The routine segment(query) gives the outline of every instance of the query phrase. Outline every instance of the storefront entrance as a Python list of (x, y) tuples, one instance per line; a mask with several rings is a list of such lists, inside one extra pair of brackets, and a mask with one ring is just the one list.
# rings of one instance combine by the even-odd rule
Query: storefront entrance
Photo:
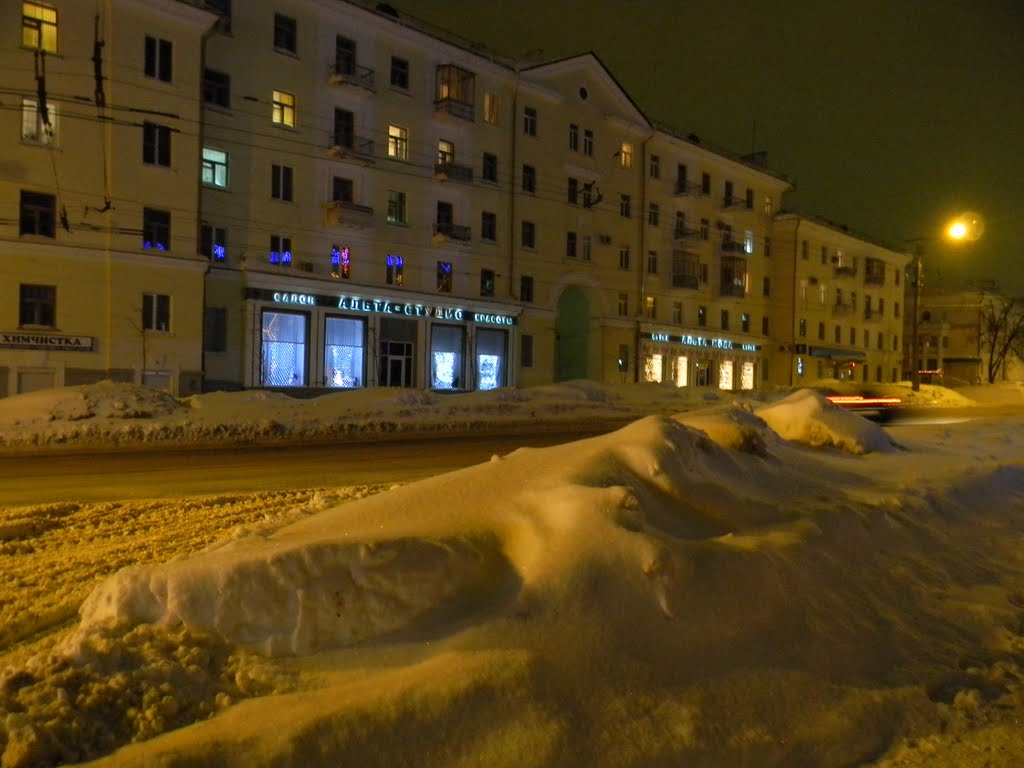
[(410, 388), (415, 386), (415, 343), (417, 326), (415, 322), (383, 317), (380, 324), (380, 348), (378, 378), (378, 385), (388, 387), (401, 387)]
[(557, 307), (556, 334), (557, 342), (556, 381), (576, 380), (588, 378), (588, 357), (590, 318), (589, 302), (583, 290), (575, 285), (566, 289), (559, 298)]

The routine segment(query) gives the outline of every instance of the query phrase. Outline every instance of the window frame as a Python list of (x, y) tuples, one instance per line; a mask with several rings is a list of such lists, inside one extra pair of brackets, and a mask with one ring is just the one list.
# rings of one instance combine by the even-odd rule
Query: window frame
[[(34, 0), (22, 0), (22, 46), (34, 50), (38, 50), (56, 54), (59, 48), (59, 17), (57, 8)], [(36, 9), (41, 13), (38, 15), (29, 15), (28, 10)], [(34, 42), (27, 40), (29, 34), (37, 38)], [(45, 17), (48, 12), (52, 13), (52, 21)], [(52, 43), (47, 41), (52, 37)]]
[[(57, 203), (55, 195), (22, 189), (20, 193), (19, 210), (19, 236), (29, 236), (44, 237), (56, 239)], [(32, 227), (25, 227), (31, 221)]]
[[(56, 328), (56, 315), (57, 287), (53, 285), (23, 283), (19, 285), (19, 328)], [(40, 295), (29, 295), (34, 293)], [(30, 314), (31, 318), (27, 320)]]
[[(202, 147), (201, 178), (203, 185), (209, 188), (224, 189), (229, 189), (229, 156), (227, 152), (210, 147)], [(208, 153), (217, 153), (223, 159), (208, 157)], [(207, 180), (207, 171), (211, 172), (211, 180)], [(222, 182), (217, 182), (218, 175), (222, 175)], [(217, 174), (220, 169), (223, 174)]]
[(407, 128), (394, 124), (388, 124), (388, 145), (387, 154), (390, 159), (397, 160), (408, 161), (409, 157), (409, 132)]
[(389, 82), (391, 87), (405, 92), (409, 91), (410, 76), (411, 70), (409, 60), (398, 56), (392, 55), (390, 58), (390, 69)]
[(162, 333), (170, 333), (172, 329), (171, 322), (171, 296), (167, 294), (162, 294), (150, 292), (142, 292), (142, 321), (141, 326), (143, 331)]
[(275, 12), (274, 16), (273, 37), (273, 47), (276, 52), (286, 53), (293, 55), (297, 55), (297, 19)]
[(142, 245), (143, 249), (171, 250), (171, 239), (172, 223), (171, 212), (167, 210), (148, 207), (143, 208)]
[(294, 202), (294, 171), (293, 167), (274, 163), (271, 167), (271, 199), (286, 202)]
[(294, 129), (296, 120), (296, 100), (294, 94), (289, 92), (277, 89), (272, 89), (272, 124)]
[(143, 164), (148, 166), (170, 168), (172, 164), (171, 135), (171, 127), (148, 121), (143, 121)]
[(203, 68), (202, 96), (204, 104), (230, 109), (231, 74), (208, 68)]
[(144, 63), (143, 72), (145, 77), (161, 82), (171, 84), (173, 77), (173, 45), (171, 41), (145, 34), (144, 41)]

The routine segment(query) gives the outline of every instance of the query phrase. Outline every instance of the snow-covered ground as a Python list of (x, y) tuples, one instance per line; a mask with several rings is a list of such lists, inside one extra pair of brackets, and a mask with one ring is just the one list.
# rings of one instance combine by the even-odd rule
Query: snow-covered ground
[(304, 491), (94, 504), (40, 504), (0, 510), (0, 767), (21, 768), (96, 760), (102, 766), (398, 766), (1024, 766), (1024, 407), (1020, 387), (894, 389), (909, 402), (978, 413), (970, 423), (881, 426), (831, 406), (813, 389), (746, 397), (698, 394), (654, 386), (577, 384), (445, 396), (416, 392), (344, 392), (304, 401), (266, 393), (207, 394), (180, 401), (148, 390), (109, 383), (0, 399), (0, 442), (6, 451), (274, 439), (356, 439), (414, 431), (467, 431), (605, 419), (631, 423), (611, 434), (551, 448), (523, 449), (464, 470), (397, 487), (317, 488)]

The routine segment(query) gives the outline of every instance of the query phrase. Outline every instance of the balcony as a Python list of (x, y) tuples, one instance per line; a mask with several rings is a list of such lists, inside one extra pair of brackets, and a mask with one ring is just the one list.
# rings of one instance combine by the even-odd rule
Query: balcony
[(689, 183), (685, 180), (681, 179), (677, 179), (674, 183), (673, 188), (673, 196), (703, 196), (704, 192), (700, 184)]
[(746, 295), (745, 287), (742, 281), (735, 280), (723, 279), (720, 288), (720, 296), (743, 297)]
[(852, 265), (838, 265), (833, 268), (833, 276), (836, 278), (852, 278), (857, 276), (857, 268)]
[(372, 93), (376, 91), (375, 84), (375, 73), (372, 69), (358, 65), (340, 66), (336, 63), (328, 68), (328, 86), (352, 86)]
[(672, 288), (682, 288), (697, 289), (699, 286), (699, 281), (697, 276), (692, 274), (672, 274)]
[(475, 90), (475, 73), (452, 64), (446, 64), (436, 67), (435, 90), (435, 112), (440, 115), (445, 115), (470, 122), (475, 122), (474, 94)]
[(700, 235), (700, 230), (688, 228), (684, 226), (685, 227), (675, 227), (673, 230), (673, 240), (691, 240)]
[(460, 165), (450, 162), (435, 164), (434, 179), (437, 181), (451, 180), (466, 183), (472, 183), (473, 179), (473, 171), (471, 167)]
[(449, 115), (456, 118), (470, 122), (475, 122), (475, 112), (473, 103), (468, 103), (452, 98), (441, 98), (434, 101), (436, 114)]
[(734, 195), (727, 195), (722, 198), (722, 209), (728, 209), (738, 207), (746, 207), (746, 202), (745, 198)]
[(434, 226), (434, 236), (435, 240), (439, 240), (438, 244), (447, 240), (453, 240), (459, 242), (469, 242), (471, 239), (471, 227), (460, 225), (448, 222), (437, 222)]
[(855, 312), (855, 307), (853, 304), (846, 302), (836, 302), (832, 308), (832, 312), (833, 316), (852, 316)]
[(333, 200), (324, 203), (324, 227), (339, 226), (362, 228), (372, 224), (374, 208), (349, 201)]
[(374, 154), (374, 143), (372, 139), (356, 136), (348, 136), (346, 137), (334, 137), (338, 143), (334, 144), (326, 149), (325, 156), (329, 159), (341, 160), (346, 158), (363, 159), (372, 158)]
[(736, 240), (721, 240), (720, 249), (723, 253), (741, 253), (745, 252), (745, 247), (743, 242)]

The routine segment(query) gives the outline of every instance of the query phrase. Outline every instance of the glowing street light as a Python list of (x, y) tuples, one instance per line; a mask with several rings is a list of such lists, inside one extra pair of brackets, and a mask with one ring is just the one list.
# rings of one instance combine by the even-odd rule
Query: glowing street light
[[(924, 243), (935, 241), (934, 237), (908, 239), (915, 244), (914, 257), (915, 279), (913, 302), (911, 349), (910, 355), (912, 391), (919, 391), (921, 382), (919, 357), (919, 312), (922, 278), (922, 258), (924, 254)], [(972, 212), (964, 212), (949, 222), (944, 229), (945, 238), (955, 242), (972, 242), (978, 240), (984, 232), (984, 223), (979, 214)]]

